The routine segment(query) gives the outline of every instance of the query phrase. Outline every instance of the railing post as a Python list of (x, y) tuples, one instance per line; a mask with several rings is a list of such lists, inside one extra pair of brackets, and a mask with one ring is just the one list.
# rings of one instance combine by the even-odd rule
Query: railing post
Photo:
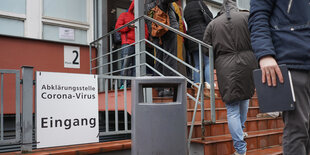
[(90, 66), (90, 74), (92, 74), (92, 44), (90, 44), (89, 47), (89, 52)]
[[(112, 34), (110, 34), (109, 37), (110, 40), (109, 45), (110, 49), (109, 50), (110, 62), (114, 61), (113, 60), (112, 49)], [(111, 71), (110, 75), (113, 76), (113, 63), (111, 63), (110, 66), (110, 73)], [(113, 80), (110, 81), (111, 83), (110, 82), (111, 90), (113, 90)], [(115, 91), (117, 88), (118, 87), (115, 87)]]
[[(136, 77), (139, 77), (146, 74), (146, 69), (145, 65), (141, 70), (140, 66), (142, 63), (143, 65), (146, 60), (145, 59), (145, 54), (140, 55), (141, 50), (142, 51), (145, 51), (145, 43), (144, 41), (137, 44), (136, 44), (135, 48), (136, 56), (135, 63), (137, 67), (136, 68)], [(145, 23), (144, 18), (140, 18), (135, 24), (136, 28), (135, 31), (135, 40), (138, 41), (139, 41), (145, 38)], [(139, 17), (144, 15), (144, 1), (138, 0), (134, 0), (134, 5), (135, 3), (134, 9), (135, 19), (139, 18)]]
[[(98, 15), (100, 15), (96, 18), (98, 19), (97, 24), (98, 22), (97, 32), (99, 36), (103, 36), (103, 35), (108, 33), (108, 1), (104, 0), (102, 1), (98, 1)], [(101, 57), (103, 55), (108, 53), (109, 52), (108, 47), (108, 37), (103, 37), (101, 41), (96, 42), (97, 46), (97, 56), (100, 57), (97, 62), (98, 65), (102, 65), (108, 62), (109, 57)], [(98, 92), (103, 92), (105, 87), (105, 82), (102, 80), (104, 79), (98, 79)], [(101, 75), (108, 72), (109, 71), (108, 66), (103, 66), (105, 67), (99, 67), (96, 74)]]
[(202, 68), (204, 68), (203, 64), (204, 66), (204, 61), (202, 51), (201, 45), (199, 42), (199, 57), (200, 69), (199, 67), (200, 71), (200, 80), (201, 88), (200, 86), (201, 90), (201, 103), (200, 101), (201, 105), (201, 126), (202, 134), (201, 138), (204, 139), (205, 134), (204, 117), (204, 69)]
[(4, 139), (4, 126), (3, 128), (4, 124), (4, 117), (3, 102), (3, 96), (4, 98), (3, 93), (3, 85), (4, 77), (3, 73), (0, 74), (1, 76), (1, 84), (0, 82), (1, 86), (1, 90), (0, 95), (1, 99), (0, 106), (1, 104), (0, 111), (1, 109), (0, 114), (0, 126), (1, 124), (0, 129), (0, 140), (3, 141)]
[(213, 47), (210, 47), (209, 50), (209, 59), (210, 75), (210, 95), (211, 111), (211, 119), (212, 123), (215, 123), (216, 122), (215, 107), (215, 99), (214, 82), (214, 58)]
[(22, 77), (23, 81), (22, 88), (22, 140), (21, 151), (24, 152), (28, 152), (32, 151), (33, 125), (33, 67), (27, 66), (22, 66)]

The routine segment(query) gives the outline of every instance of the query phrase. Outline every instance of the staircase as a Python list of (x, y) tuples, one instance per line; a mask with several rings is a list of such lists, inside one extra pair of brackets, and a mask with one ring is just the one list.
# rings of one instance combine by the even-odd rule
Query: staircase
[[(247, 120), (245, 124), (246, 127), (244, 131), (248, 133), (248, 137), (246, 137), (247, 147), (247, 154), (254, 155), (277, 155), (282, 154), (282, 136), (284, 124), (283, 123), (282, 118), (256, 118), (256, 116), (259, 112), (258, 100), (255, 94), (250, 100)], [(195, 120), (191, 146), (192, 149), (191, 154), (204, 155), (220, 155), (233, 154), (235, 151), (233, 145), (232, 139), (229, 132), (227, 121), (227, 115), (225, 105), (219, 96), (215, 99), (216, 107), (216, 124), (205, 125), (205, 135), (204, 139), (201, 138), (202, 132), (201, 133), (200, 104), (198, 107)], [(188, 131), (189, 132), (194, 110), (195, 102), (189, 98), (187, 101), (187, 109)], [(210, 103), (209, 99), (205, 99), (205, 120), (211, 120)], [(153, 100), (155, 102), (168, 102), (173, 100), (168, 97), (154, 97)], [(193, 89), (188, 89), (188, 93), (194, 94)], [(219, 95), (218, 87), (215, 91)]]
[[(216, 123), (205, 125), (205, 137), (201, 138), (202, 133), (201, 128), (201, 106), (197, 111), (194, 123), (194, 128), (192, 136), (192, 142), (191, 147), (196, 149), (190, 149), (194, 151), (190, 154), (209, 155), (220, 155), (231, 154), (235, 151), (233, 147), (232, 140), (228, 129), (226, 111), (225, 105), (222, 101), (220, 97), (217, 97), (215, 103), (216, 101), (215, 107)], [(250, 135), (246, 138), (248, 150), (247, 154), (282, 154), (282, 143), (283, 123), (281, 118), (256, 118), (256, 116), (259, 112), (258, 101), (255, 95), (250, 102), (245, 131)], [(201, 41), (168, 26), (164, 25), (165, 28), (181, 36), (198, 44), (198, 46), (209, 49), (210, 62), (210, 71), (213, 72), (214, 63), (213, 48), (205, 43)], [(192, 65), (185, 62), (163, 49), (159, 48), (152, 42), (146, 39), (142, 39), (140, 44), (139, 42), (140, 49), (144, 49), (146, 43), (171, 57), (180, 64), (188, 68), (193, 72), (196, 71), (203, 75), (203, 71), (196, 70)], [(90, 46), (94, 46), (100, 43), (102, 38), (112, 37), (112, 34), (129, 25), (139, 20), (147, 20), (163, 26), (163, 24), (147, 16), (142, 16), (126, 24), (122, 27), (115, 30), (104, 35), (99, 39), (91, 43)], [(187, 101), (187, 119), (188, 133), (190, 130), (195, 105), (194, 101), (188, 98)], [(111, 77), (116, 75), (115, 73), (125, 69), (118, 70), (112, 67), (111, 67), (109, 71), (103, 74), (106, 81), (118, 79), (118, 80), (125, 79), (130, 80), (133, 78), (128, 76), (120, 77)], [(114, 100), (116, 102), (123, 103), (120, 97), (113, 99), (114, 92), (109, 93), (109, 102), (99, 102), (99, 107), (105, 107), (105, 103), (108, 110), (114, 110), (113, 106), (115, 105)], [(136, 63), (140, 58), (140, 54), (145, 54), (150, 57), (155, 61), (164, 65), (164, 62), (156, 57), (152, 54), (146, 51), (136, 51)], [(153, 87), (153, 102), (171, 102), (173, 98), (165, 97), (158, 97), (158, 94)], [(211, 111), (209, 99), (205, 99), (204, 110), (205, 116), (204, 120), (211, 120)], [(135, 65), (145, 66), (153, 70), (157, 74), (161, 76), (165, 75), (148, 64), (139, 62), (142, 64), (137, 64)], [(123, 58), (104, 63), (90, 69), (91, 71), (96, 69), (100, 66), (110, 65), (110, 63), (119, 61)], [(168, 68), (179, 76), (183, 75), (173, 68)], [(135, 67), (136, 71), (138, 77), (144, 76), (140, 74), (139, 67)], [(112, 53), (117, 52), (118, 51), (110, 49), (110, 54), (103, 55), (112, 57)], [(140, 35), (140, 38), (145, 38), (136, 30), (136, 36)], [(100, 56), (97, 58), (90, 61), (96, 63), (97, 59), (104, 56)], [(193, 89), (186, 90), (191, 94), (194, 94)], [(186, 78), (187, 82), (193, 84), (191, 80)], [(214, 91), (219, 95), (218, 88)], [(209, 80), (213, 82), (213, 75)], [(127, 110), (131, 115), (131, 108)], [(126, 105), (130, 108), (130, 102)], [(130, 100), (130, 95), (126, 98)], [(216, 81), (216, 76), (214, 76), (214, 80)], [(118, 94), (116, 90), (115, 96)], [(122, 104), (117, 104), (124, 107)], [(202, 62), (199, 62), (202, 66)], [(103, 108), (99, 110), (105, 110)]]

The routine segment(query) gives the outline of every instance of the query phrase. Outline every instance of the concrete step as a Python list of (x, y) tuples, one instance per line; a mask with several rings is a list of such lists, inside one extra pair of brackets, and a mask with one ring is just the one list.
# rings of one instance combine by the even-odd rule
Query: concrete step
[[(222, 100), (221, 98), (215, 98), (215, 107), (218, 108), (225, 108), (225, 104)], [(251, 98), (249, 103), (249, 107), (257, 107), (259, 106), (257, 97), (252, 97), (254, 98)], [(194, 109), (195, 105), (195, 101), (191, 99), (188, 99), (187, 102), (187, 108), (190, 109)], [(211, 107), (210, 100), (211, 99), (205, 99), (204, 102), (204, 106), (205, 108), (209, 108)], [(198, 106), (199, 109), (201, 107), (199, 103)], [(171, 100), (172, 102), (172, 99)]]
[[(224, 135), (205, 137), (203, 140), (200, 138), (193, 139), (192, 142), (194, 145), (198, 145), (202, 146), (204, 153), (204, 155), (222, 155), (231, 154), (235, 152), (233, 145), (232, 139), (230, 134), (226, 134)], [(255, 131), (248, 132), (248, 137), (246, 138), (245, 139), (247, 143), (247, 149), (248, 151), (266, 148), (273, 146), (281, 145), (282, 143), (282, 136), (283, 132), (282, 129), (269, 129), (271, 130)]]
[[(158, 103), (173, 102), (173, 101), (172, 97), (153, 97), (153, 101), (154, 103)], [(215, 98), (215, 107), (218, 108), (225, 108), (225, 104), (220, 97), (216, 97), (218, 98)], [(254, 97), (250, 99), (249, 107), (257, 107), (259, 106), (257, 97)], [(195, 105), (195, 101), (191, 99), (188, 98), (187, 101), (187, 108), (190, 109), (194, 109)], [(209, 108), (211, 107), (210, 100), (209, 98), (205, 98), (204, 101), (204, 106), (205, 108)], [(199, 103), (197, 107), (200, 108), (201, 106)]]
[[(223, 120), (227, 119), (227, 113), (226, 108), (216, 108), (215, 110), (216, 116), (216, 120)], [(256, 117), (256, 116), (259, 112), (259, 107), (249, 107), (247, 116), (250, 117)], [(211, 112), (210, 108), (207, 108), (203, 110), (205, 114), (204, 116), (205, 120), (211, 120)], [(193, 115), (194, 111), (194, 109), (188, 109), (187, 112), (187, 118), (188, 122), (192, 122)], [(199, 109), (197, 109), (196, 114), (195, 121), (200, 121), (201, 119), (201, 110)]]
[[(131, 146), (131, 140), (119, 140), (121, 141), (116, 141), (106, 142), (96, 143), (84, 144), (67, 146), (57, 147), (38, 149), (36, 149), (31, 152), (27, 153), (26, 154), (38, 155), (45, 155), (49, 154), (54, 155), (76, 155), (97, 154), (101, 154), (109, 152), (113, 152), (116, 154), (130, 154)], [(20, 155), (24, 154), (20, 151), (16, 152), (12, 152), (0, 154), (3, 155)]]
[[(255, 131), (259, 131), (271, 129), (280, 129), (284, 127), (284, 125), (281, 117), (273, 118), (264, 118), (248, 117), (246, 122), (244, 131), (247, 132)], [(218, 121), (214, 124), (206, 125), (204, 130), (205, 132), (205, 136), (217, 136), (221, 135), (230, 134), (228, 127), (227, 120), (216, 120)], [(194, 125), (192, 137), (193, 138), (197, 138), (202, 136), (201, 122), (195, 122)], [(190, 131), (191, 122), (189, 122), (188, 125), (188, 135)]]
[(281, 145), (276, 145), (278, 146), (273, 146), (268, 148), (258, 149), (253, 150), (249, 151), (247, 151), (247, 155), (281, 155), (283, 154), (282, 147)]

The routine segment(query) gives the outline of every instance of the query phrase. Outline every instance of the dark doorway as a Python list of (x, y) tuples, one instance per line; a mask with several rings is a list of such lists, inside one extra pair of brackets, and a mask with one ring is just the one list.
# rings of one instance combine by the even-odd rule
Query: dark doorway
[(109, 23), (108, 21), (109, 25), (108, 23), (109, 27), (108, 30), (109, 32), (113, 30), (114, 30), (115, 24), (120, 13), (124, 12), (125, 10), (126, 12), (129, 7), (131, 3), (131, 0), (109, 0), (108, 3), (108, 15)]
[[(133, 0), (108, 0), (108, 32), (113, 31), (115, 27), (116, 22), (118, 18), (121, 13), (126, 12), (130, 5), (132, 1)], [(116, 60), (120, 58), (121, 56), (121, 52), (117, 52), (113, 54), (113, 60)], [(116, 70), (120, 69), (121, 67), (121, 63), (119, 62), (113, 64), (113, 69)], [(116, 44), (115, 45), (114, 43), (113, 50), (117, 49), (121, 47), (121, 44), (119, 43)], [(119, 73), (121, 72), (117, 73), (115, 74), (121, 74)]]

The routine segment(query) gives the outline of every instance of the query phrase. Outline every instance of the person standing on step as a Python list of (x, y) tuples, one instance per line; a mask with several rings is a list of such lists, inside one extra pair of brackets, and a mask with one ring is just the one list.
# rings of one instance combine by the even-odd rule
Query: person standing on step
[[(164, 12), (168, 14), (169, 18), (170, 27), (179, 30), (180, 26), (179, 23), (180, 19), (172, 3), (178, 1), (176, 0), (146, 0), (145, 3), (145, 8), (148, 15), (153, 7), (157, 6)], [(167, 31), (163, 36), (159, 37), (153, 36), (151, 34), (151, 39), (153, 43), (159, 46), (171, 54), (177, 57), (178, 47), (178, 42), (177, 35), (175, 32), (171, 31)], [(154, 53), (155, 53), (156, 58), (160, 59), (162, 62), (176, 71), (179, 71), (177, 60), (162, 51), (158, 49), (156, 49)], [(156, 70), (165, 76), (176, 76), (177, 74), (164, 65), (157, 61), (156, 60), (154, 67)], [(169, 88), (161, 89), (162, 88), (158, 89), (158, 93), (160, 97), (165, 96), (172, 96), (173, 94), (173, 90)], [(150, 21), (146, 20), (146, 23), (151, 24)]]
[(281, 83), (289, 81), (283, 81), (283, 77), (278, 65), (282, 64), (286, 64), (291, 73), (293, 86), (296, 99), (295, 106), (295, 110), (289, 111), (284, 111), (282, 114), (284, 122), (283, 141), (283, 151), (284, 155), (310, 155), (310, 0), (251, 0), (250, 7), (249, 28), (251, 32), (251, 36), (252, 46), (262, 71), (262, 83), (267, 83), (269, 87), (276, 86), (277, 77)]
[[(211, 21), (213, 19), (213, 15), (209, 9), (202, 0), (193, 0), (186, 4), (186, 6), (184, 10), (184, 16), (188, 29), (187, 34), (197, 39), (202, 40), (203, 38), (204, 32), (207, 26)], [(200, 69), (199, 62), (199, 45), (187, 39), (185, 41), (185, 45), (187, 49), (187, 54), (191, 54), (193, 56), (195, 68), (199, 70)], [(203, 68), (204, 76), (204, 80), (206, 83), (206, 87), (208, 82), (209, 84), (210, 82), (210, 76), (209, 61), (209, 57), (205, 55), (203, 55), (204, 64)], [(194, 82), (196, 83), (200, 83), (200, 77), (199, 73), (194, 71)], [(210, 96), (210, 93), (204, 91), (205, 96)], [(195, 92), (196, 94), (198, 89), (197, 88)]]
[[(246, 122), (249, 102), (249, 99), (254, 95), (254, 85), (252, 71), (257, 68), (257, 65), (255, 57), (251, 47), (250, 36), (248, 28), (248, 20), (249, 12), (239, 12), (235, 1), (229, 0), (224, 0), (222, 7), (216, 18), (210, 22), (206, 29), (203, 41), (213, 46), (214, 50), (215, 68), (218, 81), (219, 90), (227, 109), (227, 115), (228, 125), (233, 141), (233, 145), (236, 151), (234, 155), (246, 154), (247, 144), (244, 139), (246, 134), (243, 130)], [(208, 49), (203, 51), (208, 55)]]
[[(121, 33), (121, 37), (122, 47), (127, 47), (123, 49), (121, 55), (122, 58), (130, 56), (132, 57), (124, 59), (122, 62), (122, 69), (135, 65), (135, 56), (134, 56), (131, 55), (135, 54), (135, 46), (133, 45), (129, 46), (129, 45), (134, 43), (135, 41), (135, 26), (136, 25), (132, 24), (118, 31)], [(134, 14), (134, 2), (133, 0), (127, 12), (121, 13), (117, 20), (115, 27), (115, 29), (117, 29), (130, 22), (135, 19)], [(121, 75), (124, 76), (135, 76), (135, 68), (131, 69), (128, 69), (121, 71)], [(145, 26), (145, 37), (147, 40), (148, 36), (148, 30), (146, 24)], [(123, 84), (121, 81), (121, 89), (123, 88)], [(130, 85), (130, 82), (128, 82), (128, 85)]]

